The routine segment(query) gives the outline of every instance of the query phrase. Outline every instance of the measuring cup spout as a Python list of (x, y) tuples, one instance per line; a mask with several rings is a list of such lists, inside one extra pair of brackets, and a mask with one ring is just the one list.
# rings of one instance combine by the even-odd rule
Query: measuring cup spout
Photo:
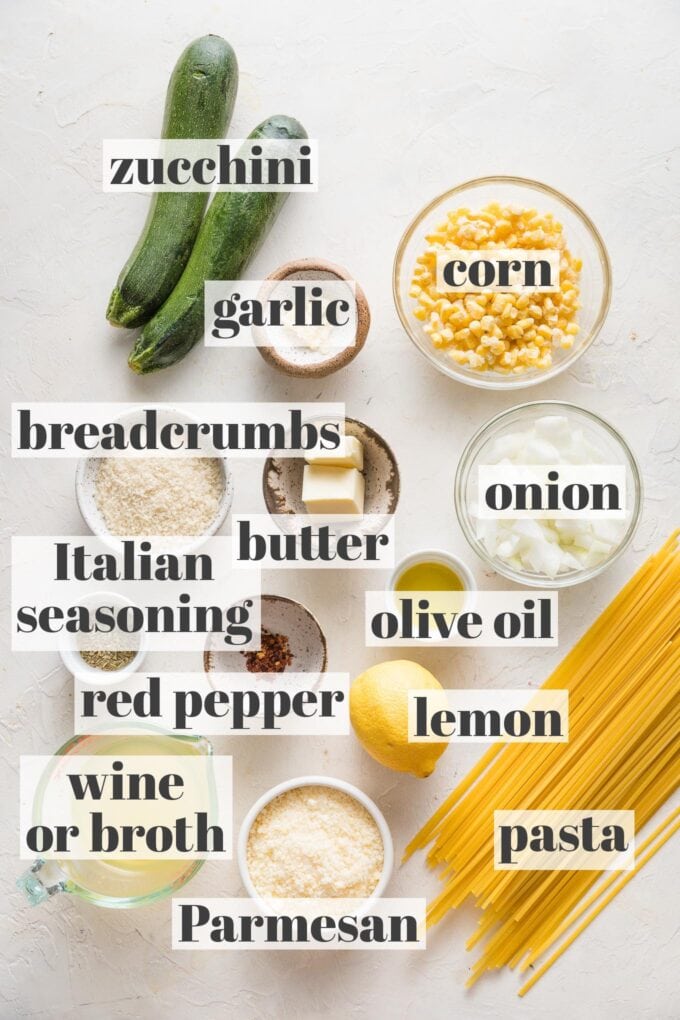
[(31, 905), (36, 906), (42, 903), (55, 894), (64, 891), (65, 887), (64, 877), (53, 862), (47, 862), (42, 859), (37, 859), (32, 866), (17, 879), (16, 885), (24, 894)]

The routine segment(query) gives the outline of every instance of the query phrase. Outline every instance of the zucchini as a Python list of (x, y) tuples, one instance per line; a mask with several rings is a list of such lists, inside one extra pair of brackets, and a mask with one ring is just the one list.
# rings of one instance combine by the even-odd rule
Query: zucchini
[[(113, 325), (131, 328), (145, 324), (169, 296), (180, 277), (190, 255), (209, 197), (208, 192), (178, 193), (154, 193), (142, 234), (121, 273), (109, 301), (106, 316)], [(227, 41), (217, 35), (208, 35), (194, 41), (183, 51), (173, 71), (168, 87), (162, 131), (162, 138), (223, 138), (230, 122), (238, 85), (238, 65), (234, 51)]]
[[(129, 365), (136, 373), (145, 374), (174, 365), (182, 359), (204, 335), (204, 280), (238, 280), (256, 252), (287, 198), (288, 192), (268, 192), (236, 191), (216, 193), (203, 222), (187, 265), (174, 291), (141, 333), (129, 357)], [(304, 128), (295, 119), (284, 116), (274, 116), (262, 122), (248, 138), (307, 138)]]

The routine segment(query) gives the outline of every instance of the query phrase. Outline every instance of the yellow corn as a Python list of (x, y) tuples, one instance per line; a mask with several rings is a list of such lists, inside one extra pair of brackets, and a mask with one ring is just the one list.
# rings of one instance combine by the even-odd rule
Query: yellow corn
[[(475, 212), (467, 208), (454, 209), (426, 238), (427, 248), (417, 257), (409, 294), (414, 302), (413, 314), (436, 346), (446, 348), (449, 355), (456, 363), (482, 371), (492, 370), (504, 373), (518, 373), (530, 368), (546, 368), (552, 365), (552, 348), (569, 349), (579, 331), (576, 316), (579, 306), (579, 279), (583, 261), (573, 257), (567, 248), (562, 226), (551, 214), (494, 202)], [(481, 292), (458, 296), (438, 293), (436, 287), (436, 259), (439, 252), (449, 249), (483, 250), (495, 247), (560, 250), (560, 289), (552, 293)]]

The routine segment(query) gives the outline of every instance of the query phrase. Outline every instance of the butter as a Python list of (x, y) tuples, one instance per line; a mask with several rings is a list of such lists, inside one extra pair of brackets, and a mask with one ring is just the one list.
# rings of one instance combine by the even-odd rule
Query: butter
[(363, 475), (355, 467), (342, 467), (312, 464), (307, 464), (304, 468), (302, 492), (302, 498), (308, 513), (328, 516), (349, 514), (364, 515), (364, 494), (365, 484)]
[(361, 443), (356, 437), (346, 435), (341, 440), (338, 449), (307, 454), (305, 458), (309, 465), (330, 466), (338, 468), (355, 468), (360, 471), (363, 469), (363, 447)]

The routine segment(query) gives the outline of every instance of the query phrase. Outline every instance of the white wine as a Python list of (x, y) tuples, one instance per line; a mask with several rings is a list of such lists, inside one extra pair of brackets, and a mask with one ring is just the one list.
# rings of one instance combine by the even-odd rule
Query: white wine
[[(106, 859), (60, 860), (59, 865), (68, 878), (87, 895), (122, 900), (151, 897), (183, 884), (200, 865), (202, 861), (194, 859), (144, 859), (126, 860), (114, 856)], [(133, 755), (200, 756), (205, 754), (206, 743), (202, 741), (184, 740), (168, 735), (139, 734), (127, 736), (99, 735), (86, 738), (74, 753), (86, 756), (129, 756)], [(154, 802), (144, 803), (144, 811), (150, 824), (154, 824), (154, 809), (167, 812), (167, 806), (161, 807)], [(194, 791), (195, 799), (205, 800), (205, 791)], [(109, 804), (106, 819), (109, 823), (116, 821), (112, 818)]]

